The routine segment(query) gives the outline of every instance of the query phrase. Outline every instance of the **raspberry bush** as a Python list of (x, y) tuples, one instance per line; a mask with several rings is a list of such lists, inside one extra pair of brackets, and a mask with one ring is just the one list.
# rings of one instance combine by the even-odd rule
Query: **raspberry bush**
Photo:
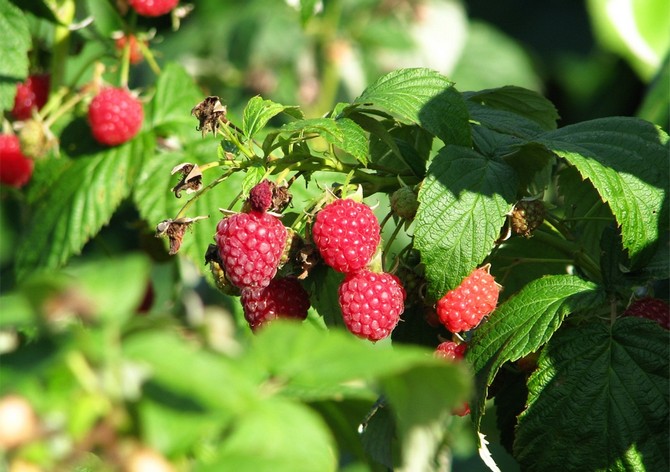
[[(458, 2), (413, 1), (330, 2), (38, 1), (0, 0), (3, 128), (0, 147), (0, 469), (19, 470), (329, 471), (334, 470), (650, 470), (667, 470), (668, 392), (669, 142), (664, 85), (668, 64), (655, 70), (624, 55), (649, 88), (636, 111), (607, 111), (624, 97), (625, 75), (616, 73), (617, 93), (589, 102), (582, 89), (579, 108), (551, 90), (575, 87), (573, 76), (562, 69), (544, 97), (534, 75), (523, 75), (522, 49), (484, 23), (466, 19), (469, 41), (433, 40), (440, 52), (425, 43), (425, 34), (457, 34), (443, 22), (458, 17)], [(445, 74), (440, 51), (464, 42), (458, 63)], [(517, 72), (504, 69), (486, 53), (493, 48)], [(591, 4), (595, 27), (606, 18)]]

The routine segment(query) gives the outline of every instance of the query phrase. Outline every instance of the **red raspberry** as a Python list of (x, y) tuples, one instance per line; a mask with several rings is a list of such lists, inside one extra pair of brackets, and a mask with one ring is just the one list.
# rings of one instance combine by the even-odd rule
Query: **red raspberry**
[(160, 16), (168, 13), (174, 9), (180, 1), (178, 0), (128, 0), (128, 4), (141, 16), (154, 17)]
[[(125, 35), (118, 37), (115, 41), (115, 46), (117, 50), (121, 55), (128, 42), (129, 44), (129, 62), (134, 65), (140, 63), (143, 59), (143, 55), (141, 50), (138, 44), (138, 40), (136, 36), (131, 34), (132, 35)], [(142, 41), (146, 45), (146, 41)]]
[(377, 341), (390, 335), (397, 324), (404, 309), (405, 291), (398, 278), (392, 274), (384, 273), (376, 273), (366, 270), (347, 274), (339, 289), (339, 304), (341, 308), (344, 322), (349, 331), (359, 337), (373, 341)]
[(286, 244), (288, 233), (286, 229), (278, 219), (269, 213), (253, 212), (247, 213), (241, 213), (222, 219), (217, 226), (217, 233), (215, 237), (224, 271), (231, 283), (239, 288), (256, 288), (268, 286), (275, 275)]
[(271, 208), (273, 203), (273, 185), (266, 178), (250, 190), (249, 201), (250, 206), (253, 211), (265, 212)]
[(302, 320), (306, 318), (310, 304), (308, 294), (295, 278), (274, 278), (267, 287), (259, 288), (247, 288), (241, 291), (241, 300), (245, 317), (251, 327), (254, 331), (274, 319), (281, 318), (292, 318)]
[(372, 210), (365, 204), (356, 202), (350, 199), (339, 199), (327, 205), (317, 213), (312, 230), (312, 237), (324, 261), (336, 271), (348, 273), (362, 269), (369, 263), (376, 250), (380, 240), (380, 226)]
[(48, 98), (50, 83), (50, 77), (47, 73), (43, 75), (32, 75), (28, 77), (24, 83), (18, 84), (16, 94), (12, 111), (12, 115), (19, 120), (25, 120), (31, 118), (33, 108), (40, 110), (45, 104)]
[[(467, 347), (467, 343), (462, 343), (458, 344), (451, 341), (445, 341), (438, 345), (434, 353), (435, 357), (443, 359), (452, 362), (460, 362), (464, 357)], [(469, 405), (466, 401), (461, 407), (453, 410), (453, 414), (460, 416), (464, 416), (470, 413), (470, 409)]]
[(489, 265), (475, 270), (461, 282), (459, 286), (445, 294), (437, 303), (437, 312), (441, 322), (451, 333), (457, 333), (469, 330), (477, 326), (483, 317), (491, 313), (496, 307), (500, 288), (495, 282), (494, 278), (489, 274)]
[(133, 138), (140, 130), (144, 116), (142, 103), (123, 88), (108, 87), (103, 89), (91, 102), (88, 112), (88, 119), (94, 137), (99, 143), (110, 146), (118, 145), (126, 142)]
[(659, 325), (667, 330), (670, 329), (670, 305), (666, 302), (660, 299), (646, 297), (632, 302), (628, 308), (624, 311), (624, 316), (631, 316), (649, 319), (658, 323)]
[(34, 166), (34, 161), (23, 154), (20, 148), (19, 138), (15, 135), (5, 134), (0, 134), (0, 183), (17, 188), (24, 186), (31, 178)]

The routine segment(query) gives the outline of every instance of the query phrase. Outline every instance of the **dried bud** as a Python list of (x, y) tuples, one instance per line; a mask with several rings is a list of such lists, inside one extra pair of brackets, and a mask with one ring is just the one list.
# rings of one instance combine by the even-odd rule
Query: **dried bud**
[(527, 238), (532, 236), (533, 231), (539, 227), (543, 223), (546, 210), (541, 200), (520, 200), (515, 206), (510, 215), (510, 222), (512, 231)]
[(273, 203), (273, 191), (276, 186), (271, 182), (265, 179), (250, 189), (249, 200), (250, 207), (254, 211), (265, 212), (271, 208)]

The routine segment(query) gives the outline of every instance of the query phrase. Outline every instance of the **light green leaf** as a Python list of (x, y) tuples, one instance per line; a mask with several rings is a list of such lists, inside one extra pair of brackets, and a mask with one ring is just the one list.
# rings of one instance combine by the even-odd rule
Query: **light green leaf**
[[(484, 389), (478, 392), (480, 400), (486, 398), (486, 389), (490, 384), (501, 366), (508, 361), (514, 361), (535, 351), (549, 340), (558, 329), (566, 316), (577, 311), (594, 308), (603, 304), (606, 294), (596, 285), (574, 276), (566, 275), (554, 275), (534, 280), (496, 309), (485, 322), (476, 329), (467, 351), (466, 357), (480, 379), (479, 387)], [(475, 417), (478, 422), (483, 412), (473, 408)]]
[(86, 242), (108, 223), (121, 201), (128, 196), (143, 159), (150, 156), (154, 148), (154, 140), (152, 135), (145, 133), (120, 146), (106, 149), (94, 148), (95, 153), (76, 157), (64, 165), (59, 176), (36, 203), (28, 225), (29, 230), (24, 236), (17, 252), (17, 276), (22, 277), (39, 268), (55, 268), (64, 264), (72, 255), (79, 254)]
[(2, 51), (2, 60), (0, 60), (0, 110), (7, 110), (12, 109), (16, 92), (16, 83), (22, 81), (28, 74), (28, 51), (31, 45), (31, 40), (27, 21), (23, 12), (7, 0), (0, 0), (0, 51)]
[(160, 75), (156, 85), (156, 90), (151, 103), (151, 110), (149, 114), (152, 125), (156, 130), (158, 134), (165, 133), (177, 133), (185, 140), (201, 139), (201, 134), (196, 131), (197, 121), (191, 114), (191, 110), (206, 97), (199, 89), (192, 78), (183, 67), (174, 62), (169, 62)]
[(254, 96), (247, 104), (243, 113), (242, 130), (247, 139), (251, 140), (256, 134), (264, 128), (270, 119), (283, 112), (285, 112), (297, 118), (302, 118), (302, 114), (298, 107), (294, 106), (286, 106), (269, 100), (265, 100), (258, 96)]
[(93, 18), (93, 25), (104, 38), (111, 38), (113, 33), (125, 30), (124, 29), (124, 23), (119, 13), (118, 9), (109, 2), (96, 0), (86, 0), (85, 4), (89, 15)]
[(556, 128), (556, 122), (559, 117), (558, 113), (554, 105), (547, 99), (535, 91), (515, 86), (504, 86), (499, 88), (489, 89), (473, 92), (464, 92), (463, 95), (467, 101), (501, 110), (505, 110), (518, 115), (522, 116), (535, 122), (546, 130), (551, 130)]
[(649, 86), (643, 99), (636, 113), (638, 117), (644, 119), (664, 128), (666, 130), (670, 128), (670, 95), (667, 90), (670, 90), (670, 50), (669, 50), (661, 66)]
[(368, 139), (364, 130), (355, 122), (348, 118), (341, 118), (336, 120), (336, 123), (342, 134), (343, 138), (341, 143), (332, 143), (342, 150), (350, 154), (365, 166), (368, 161)]
[(593, 120), (572, 125), (547, 133), (538, 141), (577, 168), (582, 176), (589, 179), (604, 201), (608, 203), (622, 231), (623, 244), (633, 259), (655, 243), (659, 236), (659, 230), (667, 224), (667, 214), (661, 214), (667, 210), (668, 186), (668, 135), (653, 125), (640, 119), (624, 117), (616, 117)]
[(326, 424), (314, 411), (303, 405), (276, 397), (257, 404), (254, 409), (240, 416), (225, 439), (217, 449), (215, 459), (196, 465), (195, 472), (217, 472), (223, 470), (232, 470), (242, 472), (310, 472), (319, 471), (328, 472), (337, 470), (337, 453), (334, 440)]
[[(415, 68), (413, 69), (401, 69), (387, 74), (368, 87), (353, 103), (353, 105), (378, 107), (389, 112), (398, 117), (401, 122), (420, 125), (447, 144), (469, 145), (471, 140), (468, 122), (469, 116), (462, 96), (453, 87), (453, 83), (437, 72), (427, 69)], [(359, 106), (356, 110), (365, 110)]]
[(262, 180), (266, 173), (266, 171), (264, 167), (260, 165), (252, 165), (247, 168), (242, 184), (242, 198), (246, 198), (249, 194), (250, 190)]
[(632, 318), (621, 318), (612, 325), (598, 321), (561, 330), (549, 342), (540, 356), (538, 369), (528, 380), (529, 395), (527, 408), (520, 416), (514, 445), (515, 457), (520, 461), (523, 470), (534, 471), (561, 470), (622, 471), (660, 471), (669, 469), (667, 438), (670, 414), (668, 410), (670, 386), (669, 379), (670, 340), (667, 332), (651, 321)]
[(433, 159), (419, 194), (420, 205), (416, 217), (415, 246), (421, 253), (421, 258), (426, 268), (426, 277), (429, 283), (428, 293), (431, 298), (437, 299), (460, 283), (489, 253), (499, 235), (508, 211), (513, 207), (516, 194), (517, 178), (512, 168), (501, 162), (490, 160), (470, 149), (454, 146), (447, 146)]

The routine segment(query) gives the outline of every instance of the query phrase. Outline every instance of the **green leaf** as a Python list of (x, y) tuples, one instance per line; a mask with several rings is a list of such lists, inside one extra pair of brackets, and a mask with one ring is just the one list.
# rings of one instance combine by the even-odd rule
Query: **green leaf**
[(199, 89), (192, 78), (183, 67), (176, 63), (170, 61), (161, 74), (157, 82), (155, 94), (151, 102), (151, 110), (150, 115), (152, 125), (159, 134), (166, 133), (178, 133), (183, 139), (188, 140), (200, 139), (201, 135), (196, 131), (197, 121), (191, 114), (191, 109), (204, 99), (203, 94)]
[[(204, 265), (204, 258), (207, 248), (213, 241), (217, 223), (221, 218), (218, 208), (227, 208), (229, 204), (240, 191), (244, 174), (240, 172), (234, 174), (213, 188), (198, 194), (185, 194), (179, 200), (171, 190), (178, 181), (178, 177), (170, 175), (172, 168), (181, 163), (189, 162), (201, 165), (216, 159), (216, 149), (218, 141), (212, 137), (188, 143), (183, 152), (160, 154), (147, 161), (142, 169), (133, 194), (133, 199), (142, 217), (153, 227), (163, 220), (174, 218), (189, 199), (197, 198), (184, 216), (192, 218), (199, 216), (209, 216), (209, 218), (195, 222), (185, 233), (179, 253), (188, 257), (201, 269)], [(221, 172), (213, 169), (203, 174), (203, 186), (205, 187), (220, 176)]]
[[(153, 330), (134, 334), (124, 340), (123, 347), (124, 358), (140, 368), (147, 370), (150, 381), (155, 383), (177, 396), (190, 398), (202, 408), (209, 408), (215, 410), (219, 418), (223, 420), (246, 411), (252, 406), (258, 396), (256, 383), (260, 371), (251, 370), (247, 364), (245, 369), (239, 368), (239, 363), (227, 358), (204, 350), (180, 337), (174, 332)], [(225, 388), (218, 388), (212, 383), (214, 379), (218, 385), (225, 385)]]
[[(312, 410), (303, 405), (276, 397), (257, 404), (253, 410), (242, 416), (236, 421), (232, 430), (217, 449), (215, 459), (196, 466), (195, 472), (217, 472), (223, 470), (231, 470), (243, 472), (294, 472), (335, 471), (337, 467), (337, 454), (333, 438), (323, 420)], [(262, 447), (258, 442), (262, 437)]]
[(264, 167), (260, 165), (252, 165), (247, 168), (242, 185), (242, 197), (245, 198), (249, 195), (250, 190), (262, 180), (266, 173), (266, 171)]
[(541, 126), (544, 130), (551, 130), (556, 129), (556, 122), (559, 117), (558, 113), (554, 105), (547, 99), (538, 93), (521, 87), (513, 86), (506, 86), (498, 88), (489, 89), (473, 92), (464, 92), (463, 96), (468, 101), (496, 109), (503, 110), (522, 116), (535, 122)]
[(119, 13), (118, 9), (112, 6), (112, 2), (96, 0), (86, 0), (86, 8), (89, 14), (93, 19), (93, 25), (104, 38), (111, 38), (113, 33), (125, 30), (124, 29), (124, 23)]
[(567, 275), (553, 275), (532, 281), (518, 293), (510, 298), (493, 312), (485, 323), (481, 324), (475, 331), (467, 351), (466, 356), (476, 373), (486, 375), (486, 385), (490, 385), (500, 366), (508, 361), (514, 361), (536, 350), (548, 341), (560, 326), (566, 316), (577, 311), (594, 308), (604, 303), (605, 293), (596, 285), (575, 276)]
[(7, 110), (12, 109), (16, 92), (16, 84), (24, 79), (28, 74), (28, 51), (31, 45), (31, 39), (27, 21), (23, 12), (7, 0), (0, 0), (0, 51), (2, 51), (2, 59), (0, 63), (0, 110)]
[(364, 130), (354, 121), (348, 118), (341, 118), (336, 120), (336, 123), (342, 134), (343, 138), (341, 143), (331, 143), (337, 146), (342, 150), (350, 154), (365, 166), (368, 162), (368, 138)]
[(543, 146), (536, 143), (528, 143), (515, 147), (513, 151), (503, 156), (504, 161), (514, 168), (520, 180), (520, 187), (523, 189), (528, 189), (528, 193), (532, 195), (540, 193), (546, 189), (551, 184), (552, 170), (556, 161), (556, 157)]
[(670, 49), (665, 57), (662, 65), (657, 72), (653, 80), (650, 84), (640, 105), (636, 113), (638, 117), (644, 119), (664, 128), (666, 130), (670, 128), (670, 96), (667, 92), (670, 88)]
[(488, 159), (472, 150), (455, 146), (447, 146), (433, 159), (419, 194), (420, 205), (416, 217), (415, 246), (421, 253), (421, 258), (426, 267), (426, 277), (429, 283), (429, 296), (436, 299), (459, 284), (489, 253), (499, 235), (507, 214), (515, 202), (517, 180), (514, 171), (506, 164)]
[(352, 104), (357, 105), (379, 107), (395, 115), (404, 123), (418, 124), (442, 140), (445, 144), (470, 145), (469, 115), (462, 96), (453, 87), (453, 83), (437, 72), (421, 68), (401, 69), (387, 74), (368, 87)]
[(344, 323), (338, 300), (338, 288), (344, 279), (344, 275), (329, 268), (324, 265), (319, 265), (311, 271), (309, 276), (306, 281), (310, 284), (311, 302), (312, 306), (323, 319), (327, 326), (332, 327), (337, 326), (344, 327)]
[(475, 125), (473, 126), (483, 126), (497, 133), (527, 140), (534, 138), (547, 131), (535, 121), (523, 116), (504, 109), (500, 109), (487, 106), (471, 101), (466, 101), (471, 118)]
[(539, 368), (528, 381), (529, 399), (527, 408), (520, 416), (514, 447), (516, 457), (527, 471), (570, 470), (660, 471), (669, 469), (667, 438), (670, 415), (668, 409), (670, 342), (667, 332), (651, 321), (632, 318), (620, 318), (612, 326), (598, 321), (561, 330), (547, 345), (539, 359)]
[[(84, 297), (93, 301), (96, 319), (108, 323), (118, 325), (123, 323), (135, 314), (146, 292), (150, 273), (150, 263), (143, 255), (127, 255), (122, 257), (116, 257), (102, 264), (96, 261), (73, 267), (64, 270), (64, 275), (72, 277), (72, 283), (76, 284)], [(115, 283), (110, 283), (111, 279)]]
[(270, 100), (264, 100), (259, 96), (255, 96), (248, 101), (243, 113), (242, 130), (247, 139), (250, 140), (260, 131), (264, 128), (270, 119), (283, 112), (285, 112), (297, 118), (302, 118), (302, 114), (297, 106), (285, 106)]
[(121, 201), (128, 196), (143, 159), (153, 152), (154, 140), (152, 135), (145, 133), (122, 145), (104, 150), (96, 149), (94, 154), (78, 156), (64, 166), (58, 178), (36, 203), (28, 225), (30, 231), (25, 234), (17, 252), (17, 276), (22, 277), (39, 268), (54, 268), (65, 264), (72, 255), (79, 254), (87, 241), (98, 233), (102, 226), (108, 223)]
[(604, 201), (608, 203), (622, 231), (623, 243), (632, 260), (647, 249), (651, 249), (658, 238), (661, 225), (667, 225), (668, 179), (668, 135), (653, 125), (640, 119), (624, 117), (616, 117), (593, 120), (569, 126), (543, 135), (539, 142), (577, 168), (582, 176), (589, 179)]
[(53, 23), (58, 23), (59, 21), (55, 15), (51, 7), (46, 0), (34, 1), (27, 2), (23, 0), (8, 0), (12, 3), (25, 11), (30, 13), (38, 18), (41, 18)]

